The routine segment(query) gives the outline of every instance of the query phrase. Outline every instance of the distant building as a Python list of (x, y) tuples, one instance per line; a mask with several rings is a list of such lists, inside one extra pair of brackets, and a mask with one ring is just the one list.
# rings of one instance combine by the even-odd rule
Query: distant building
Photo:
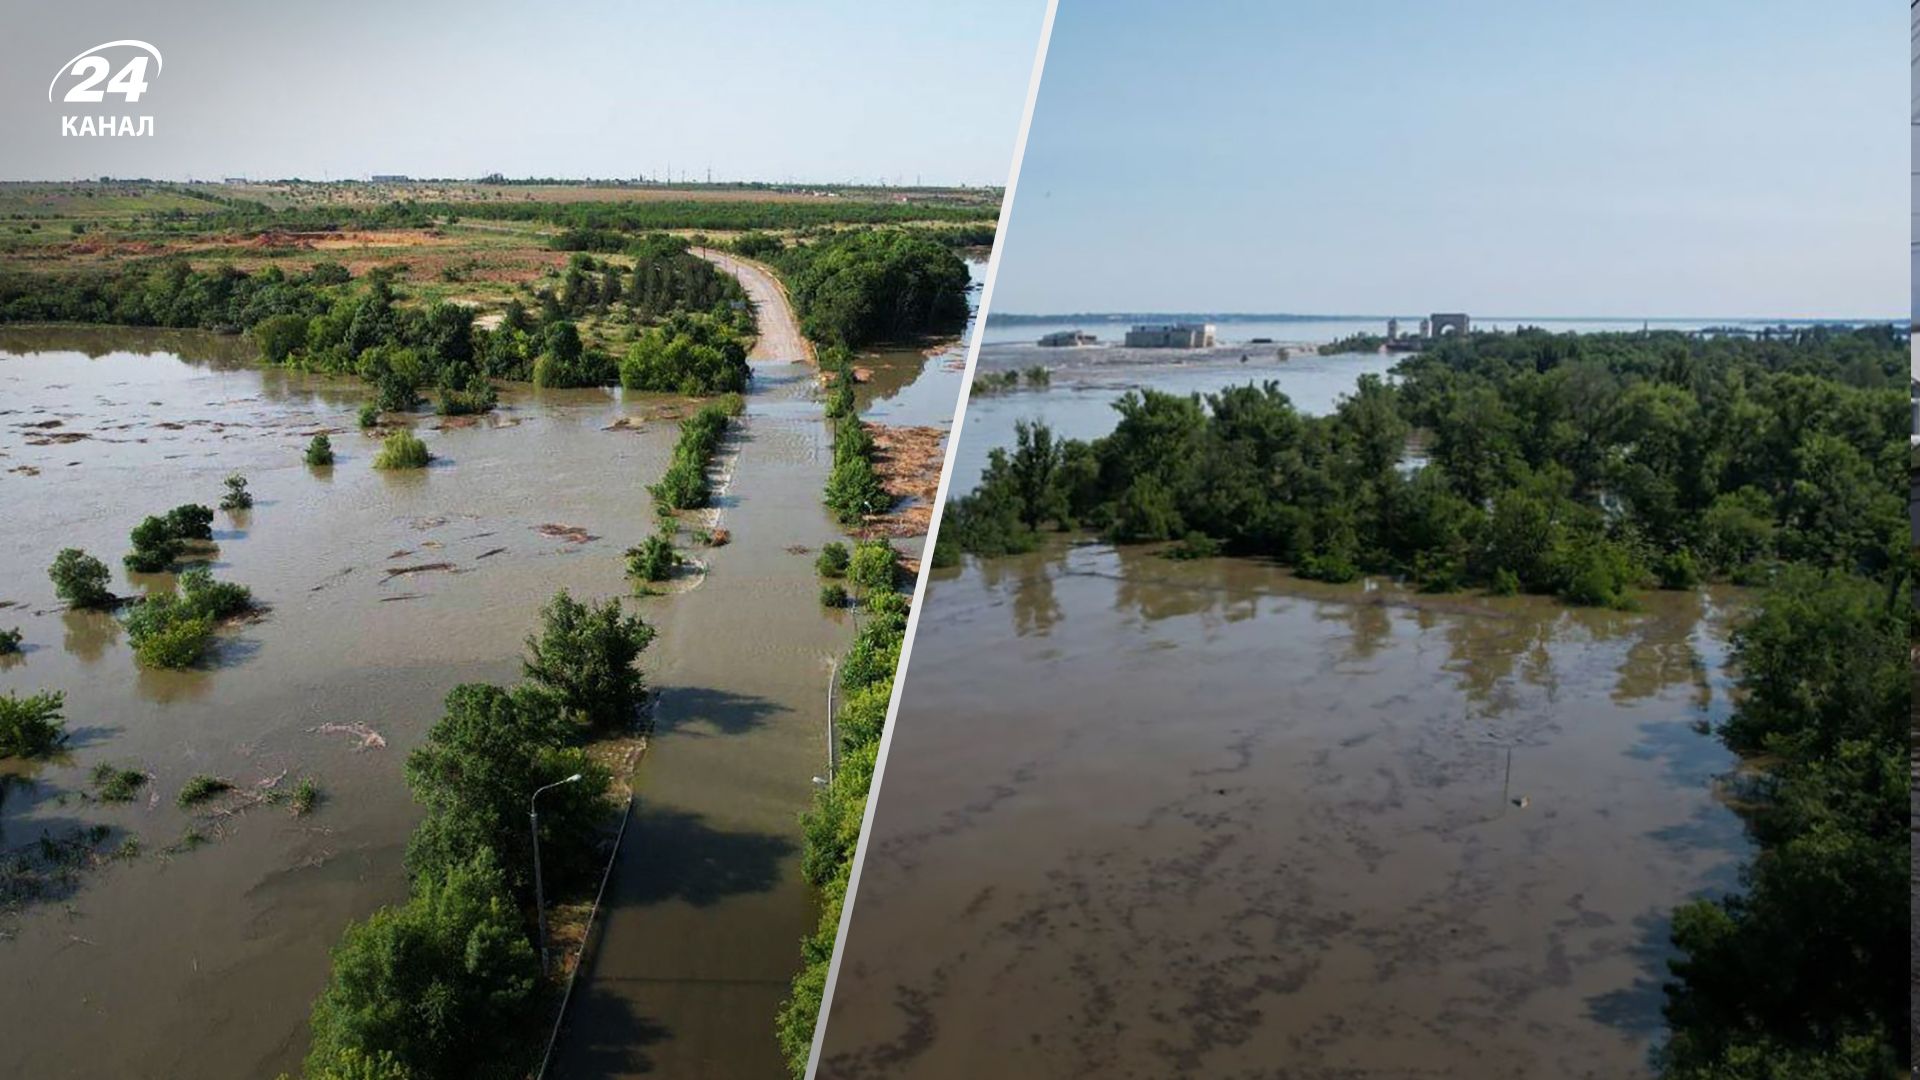
[(1044, 347), (1066, 347), (1087, 346), (1095, 344), (1099, 341), (1095, 335), (1077, 329), (1069, 331), (1062, 331), (1046, 334), (1038, 340), (1037, 345)]
[(1399, 338), (1399, 326), (1397, 318), (1389, 318), (1387, 325), (1387, 339), (1391, 341)]
[[(1465, 336), (1470, 332), (1470, 319), (1466, 313), (1433, 313), (1423, 325), (1423, 336), (1439, 337), (1450, 331)], [(1430, 325), (1430, 334), (1425, 328)]]
[(403, 183), (410, 182), (411, 178), (407, 175), (401, 174), (373, 174), (370, 179), (375, 183)]
[(1132, 327), (1125, 335), (1124, 344), (1130, 348), (1165, 348), (1188, 349), (1212, 347), (1215, 343), (1215, 327), (1211, 324), (1183, 323), (1143, 324)]

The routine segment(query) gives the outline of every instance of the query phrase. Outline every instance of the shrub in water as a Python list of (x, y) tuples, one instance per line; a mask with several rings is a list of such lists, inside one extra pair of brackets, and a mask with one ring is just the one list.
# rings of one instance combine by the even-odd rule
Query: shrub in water
[(178, 558), (183, 548), (182, 541), (173, 532), (165, 518), (157, 516), (148, 516), (131, 531), (130, 539), (134, 549), (122, 560), (130, 571), (145, 573), (157, 573), (167, 571)]
[(310, 466), (329, 466), (334, 464), (334, 454), (329, 437), (323, 433), (314, 435), (307, 447), (304, 454), (305, 463)]
[(409, 431), (396, 431), (386, 437), (380, 450), (373, 463), (375, 469), (405, 469), (425, 467), (431, 459), (431, 455), (423, 441)]
[(33, 758), (46, 755), (65, 742), (66, 736), (62, 714), (64, 694), (58, 691), (45, 691), (22, 698), (10, 690), (5, 697), (0, 697), (0, 758), (11, 757)]
[(646, 581), (653, 582), (666, 580), (681, 560), (675, 551), (669, 538), (663, 534), (654, 534), (638, 545), (626, 551), (628, 574)]
[(183, 571), (180, 577), (180, 606), (187, 617), (202, 617), (217, 621), (248, 611), (254, 607), (251, 590), (236, 583), (215, 581), (208, 566), (196, 566)]
[(18, 627), (7, 630), (0, 630), (0, 655), (8, 655), (20, 653), (23, 637), (22, 631)]
[(110, 575), (107, 565), (79, 549), (67, 548), (59, 553), (49, 571), (57, 596), (75, 608), (97, 608), (111, 605), (116, 599), (107, 587)]
[(367, 402), (360, 407), (357, 417), (359, 427), (363, 429), (370, 429), (378, 426), (380, 419), (380, 410), (376, 402)]
[(109, 763), (101, 762), (92, 770), (92, 781), (100, 799), (107, 802), (130, 802), (147, 780), (146, 774), (136, 770), (119, 768)]
[(830, 608), (842, 608), (847, 606), (849, 598), (846, 589), (838, 583), (828, 583), (821, 586), (819, 596), (822, 606)]
[(192, 614), (186, 602), (176, 596), (161, 594), (149, 597), (136, 605), (127, 617), (126, 623), (136, 659), (145, 666), (164, 668), (186, 668), (198, 662), (211, 644), (213, 636), (213, 621), (210, 617)]
[(851, 556), (847, 572), (850, 582), (861, 590), (864, 596), (894, 591), (897, 571), (896, 565), (897, 555), (890, 543), (884, 540), (861, 541)]
[(253, 498), (247, 490), (247, 480), (236, 472), (225, 479), (226, 492), (220, 503), (221, 509), (232, 511), (253, 507)]
[(186, 504), (169, 511), (164, 519), (169, 530), (176, 539), (183, 540), (194, 540), (211, 541), (212, 535), (213, 510), (203, 505)]
[(816, 560), (815, 566), (819, 575), (825, 578), (836, 579), (845, 576), (850, 562), (850, 551), (844, 543), (834, 541), (825, 545)]
[(542, 634), (527, 639), (528, 657), (523, 664), (525, 676), (554, 694), (564, 710), (590, 727), (617, 729), (630, 720), (644, 696), (644, 681), (633, 663), (654, 638), (654, 630), (638, 617), (625, 615), (617, 598), (590, 606), (574, 600), (563, 589), (541, 611)]

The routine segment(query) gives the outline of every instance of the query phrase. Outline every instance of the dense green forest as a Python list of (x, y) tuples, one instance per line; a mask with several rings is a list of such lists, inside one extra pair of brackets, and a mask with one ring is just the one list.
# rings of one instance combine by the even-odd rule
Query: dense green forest
[(1672, 939), (1682, 956), (1673, 962), (1666, 1011), (1672, 1036), (1663, 1053), (1663, 1075), (1674, 1080), (1879, 1080), (1906, 1075), (1911, 1058), (1908, 990), (1910, 754), (1909, 632), (1911, 611), (1898, 578), (1877, 581), (1837, 571), (1790, 566), (1765, 590), (1734, 636), (1740, 690), (1734, 714), (1717, 734), (1755, 766), (1740, 800), (1761, 853), (1743, 870), (1742, 889), (1723, 899), (1694, 901), (1674, 913)]
[(1121, 419), (1112, 434), (1089, 442), (1055, 440), (1043, 425), (1023, 425), (1012, 451), (995, 450), (979, 489), (954, 503), (946, 519), (960, 548), (987, 555), (1030, 548), (1043, 527), (1097, 529), (1118, 542), (1187, 539), (1237, 554), (1273, 557), (1312, 578), (1343, 582), (1366, 572), (1392, 574), (1436, 592), (1466, 587), (1552, 593), (1575, 603), (1621, 605), (1646, 583), (1682, 588), (1706, 577), (1759, 582), (1785, 561), (1878, 576), (1904, 561), (1906, 528), (1901, 491), (1907, 418), (1904, 346), (1889, 327), (1852, 331), (1819, 329), (1776, 340), (1695, 339), (1679, 334), (1553, 335), (1532, 331), (1448, 341), (1397, 366), (1394, 381), (1365, 376), (1330, 416), (1304, 416), (1274, 385), (1233, 387), (1205, 397), (1131, 392), (1115, 405)]
[(994, 451), (979, 489), (949, 506), (935, 564), (1031, 549), (1045, 528), (1101, 530), (1114, 542), (1180, 539), (1168, 554), (1192, 558), (1221, 552), (1273, 558), (1307, 576), (1340, 581), (1368, 572), (1397, 575), (1422, 588), (1550, 592), (1574, 603), (1629, 605), (1637, 587), (1685, 588), (1712, 577), (1758, 587), (1733, 639), (1741, 693), (1718, 737), (1747, 760), (1739, 803), (1760, 849), (1733, 895), (1686, 904), (1675, 913), (1663, 1073), (1674, 1080), (1869, 1080), (1903, 1074), (1908, 1061), (1909, 535), (1902, 496), (1907, 458), (1906, 344), (1891, 328), (1815, 329), (1761, 340), (1692, 338), (1678, 333), (1558, 335), (1537, 331), (1449, 340), (1399, 364), (1391, 381), (1366, 376), (1328, 417), (1302, 416), (1271, 383), (1187, 398), (1150, 392), (1123, 397), (1114, 433), (1090, 442), (1056, 440), (1043, 424), (1019, 424), (1014, 448)]
[(839, 764), (829, 783), (817, 792), (813, 809), (805, 816), (802, 868), (808, 882), (821, 892), (821, 911), (816, 931), (802, 942), (802, 966), (777, 1019), (776, 1031), (791, 1072), (796, 1079), (804, 1075), (862, 823), (906, 627), (910, 600), (895, 589), (896, 556), (886, 540), (863, 542), (853, 556), (848, 576), (863, 587), (863, 616), (854, 643), (839, 669), (840, 700), (835, 718), (840, 744)]
[(774, 265), (784, 279), (807, 336), (819, 343), (855, 348), (880, 341), (902, 341), (929, 334), (955, 332), (964, 326), (968, 311), (966, 293), (970, 280), (966, 264), (947, 244), (913, 230), (866, 230), (838, 233), (820, 240), (757, 254)]

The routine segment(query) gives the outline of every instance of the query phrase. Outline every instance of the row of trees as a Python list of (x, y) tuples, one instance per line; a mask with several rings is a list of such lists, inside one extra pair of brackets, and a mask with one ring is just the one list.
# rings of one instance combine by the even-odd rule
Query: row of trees
[(349, 927), (333, 954), (332, 977), (312, 1010), (313, 1043), (304, 1068), (308, 1080), (519, 1080), (537, 1057), (549, 988), (537, 960), (528, 801), (534, 790), (577, 774), (582, 778), (553, 789), (541, 799), (540, 852), (547, 879), (563, 890), (589, 880), (603, 851), (610, 776), (581, 746), (592, 733), (625, 730), (644, 700), (645, 686), (634, 664), (655, 634), (642, 620), (622, 613), (618, 600), (585, 605), (562, 591), (541, 611), (541, 633), (528, 638), (523, 682), (513, 687), (465, 683), (448, 694), (444, 714), (405, 765), (407, 783), (426, 813), (407, 846), (410, 898)]
[(1020, 424), (1015, 447), (994, 451), (979, 489), (954, 503), (945, 521), (959, 547), (985, 556), (1030, 548), (1043, 527), (1096, 529), (1119, 543), (1189, 538), (1194, 546), (1276, 558), (1307, 576), (1341, 582), (1367, 571), (1399, 575), (1431, 591), (1478, 587), (1553, 593), (1582, 604), (1619, 604), (1644, 581), (1682, 588), (1708, 576), (1759, 582), (1786, 561), (1876, 576), (1905, 558), (1901, 490), (1906, 396), (1893, 388), (1906, 356), (1891, 329), (1817, 330), (1764, 342), (1660, 334), (1552, 335), (1537, 331), (1449, 340), (1397, 366), (1395, 382), (1366, 375), (1327, 417), (1301, 415), (1274, 383), (1184, 397), (1149, 391), (1123, 396), (1115, 431), (1094, 441), (1056, 440), (1043, 424)]
[[(835, 719), (840, 746), (838, 768), (825, 786), (817, 789), (813, 807), (803, 818), (802, 870), (808, 882), (821, 892), (822, 904), (817, 929), (802, 942), (802, 966), (776, 1020), (776, 1032), (793, 1077), (804, 1075), (860, 831), (904, 637), (910, 602), (897, 588), (897, 563), (891, 546), (882, 541), (873, 546), (862, 544), (845, 572), (859, 575), (869, 583), (855, 640), (838, 671), (842, 695)], [(884, 548), (885, 586), (878, 581), (879, 550)]]
[(683, 394), (691, 396), (744, 392), (752, 373), (746, 357), (753, 330), (751, 315), (742, 310), (711, 314), (677, 312), (666, 317), (663, 322), (640, 333), (619, 366), (620, 382), (628, 390)]
[(826, 405), (826, 414), (831, 423), (833, 461), (825, 488), (824, 501), (843, 526), (858, 525), (866, 515), (887, 510), (893, 501), (883, 488), (873, 463), (875, 445), (871, 434), (857, 415), (853, 391), (854, 377), (850, 354), (843, 348), (833, 346), (823, 355), (822, 366), (832, 374), (832, 385)]

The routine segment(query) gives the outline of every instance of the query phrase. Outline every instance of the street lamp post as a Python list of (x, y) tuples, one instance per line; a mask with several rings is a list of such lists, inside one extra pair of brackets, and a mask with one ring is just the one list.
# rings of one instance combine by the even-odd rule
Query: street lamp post
[(577, 773), (562, 780), (536, 789), (529, 798), (531, 827), (534, 879), (536, 894), (536, 909), (542, 973), (543, 977), (549, 973), (550, 967), (547, 926), (546, 922), (538, 836), (539, 822), (537, 803), (539, 795), (550, 789), (581, 780), (582, 774)]

